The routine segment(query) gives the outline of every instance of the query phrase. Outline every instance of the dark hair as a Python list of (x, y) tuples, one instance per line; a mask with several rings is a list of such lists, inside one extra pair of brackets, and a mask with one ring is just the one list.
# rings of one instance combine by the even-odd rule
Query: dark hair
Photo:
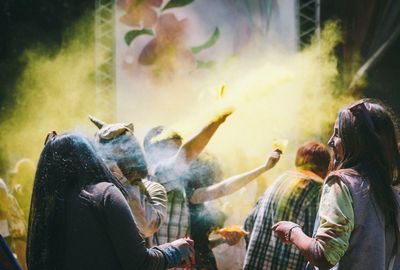
[(334, 168), (336, 169), (353, 168), (361, 174), (369, 181), (372, 193), (385, 216), (387, 224), (397, 224), (396, 219), (398, 211), (398, 206), (392, 186), (398, 183), (400, 168), (400, 158), (398, 144), (398, 129), (396, 119), (390, 108), (378, 100), (364, 99), (351, 106), (341, 111), (338, 117), (339, 125), (338, 132), (343, 148), (343, 157)]
[(38, 164), (34, 182), (29, 221), (27, 247), (27, 262), (30, 270), (40, 270), (55, 269), (57, 262), (62, 261), (64, 244), (66, 195), (73, 189), (81, 189), (88, 185), (103, 182), (110, 182), (117, 186), (126, 197), (126, 192), (122, 186), (96, 154), (93, 147), (87, 139), (79, 135), (67, 134), (66, 135), (56, 136), (49, 140), (42, 151)]
[(298, 148), (295, 160), (296, 167), (299, 167), (304, 169), (309, 170), (317, 174), (323, 178), (327, 175), (328, 169), (330, 163), (331, 157), (330, 153), (327, 147), (323, 144), (319, 142), (315, 141), (310, 141), (303, 144)]
[[(148, 131), (144, 139), (143, 146), (146, 152), (151, 151), (151, 147), (158, 143), (162, 143), (162, 141), (152, 142), (153, 138), (168, 130), (167, 127), (163, 126), (156, 126)], [(182, 137), (178, 133), (171, 130), (170, 129), (171, 135), (171, 136), (164, 139), (175, 139), (182, 140)]]
[[(181, 145), (182, 141), (182, 137), (176, 132), (164, 126), (158, 126), (151, 129), (146, 135), (144, 139), (143, 145), (146, 155), (147, 161), (148, 159), (149, 164), (155, 164), (162, 160), (169, 158), (177, 153), (178, 149)], [(173, 144), (170, 144), (171, 140), (174, 140)]]
[(189, 169), (182, 175), (182, 181), (188, 189), (197, 189), (203, 187), (207, 187), (212, 185), (218, 182), (222, 179), (222, 170), (220, 164), (216, 158), (216, 157), (208, 153), (201, 153), (190, 165)]

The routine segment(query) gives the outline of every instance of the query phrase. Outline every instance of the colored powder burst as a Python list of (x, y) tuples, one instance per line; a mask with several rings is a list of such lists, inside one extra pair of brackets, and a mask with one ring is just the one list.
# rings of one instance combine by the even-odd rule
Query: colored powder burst
[(94, 128), (89, 129), (90, 125), (87, 118), (88, 114), (95, 112), (95, 84), (94, 39), (92, 28), (93, 16), (89, 13), (67, 33), (61, 48), (56, 54), (45, 48), (36, 47), (26, 50), (23, 56), (23, 60), (26, 64), (25, 68), (19, 79), (15, 90), (16, 106), (8, 110), (6, 120), (0, 123), (0, 134), (4, 143), (2, 157), (8, 159), (13, 162), (22, 157), (26, 157), (37, 161), (48, 131), (55, 130), (59, 133), (70, 131), (77, 131), (94, 133)]

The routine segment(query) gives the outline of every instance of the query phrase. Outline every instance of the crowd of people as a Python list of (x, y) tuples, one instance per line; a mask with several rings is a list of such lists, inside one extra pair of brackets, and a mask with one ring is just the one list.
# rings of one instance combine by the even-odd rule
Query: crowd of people
[(210, 206), (207, 202), (232, 194), (275, 166), (279, 161), (282, 149), (273, 149), (264, 163), (248, 171), (223, 179), (220, 164), (216, 157), (205, 151), (207, 144), (232, 112), (228, 111), (216, 117), (190, 139), (186, 140), (177, 132), (165, 126), (159, 126), (149, 130), (142, 145), (135, 136), (133, 124), (116, 123), (109, 124), (93, 117), (89, 119), (99, 128), (93, 139), (81, 135), (49, 133), (36, 168), (31, 161), (24, 159), (19, 161), (8, 177), (7, 182), (0, 179), (0, 233), (19, 261), (21, 268), (32, 270), (75, 269), (135, 269), (139, 270), (180, 269), (217, 270), (217, 264), (212, 249), (223, 243), (234, 246), (244, 237), (246, 242), (246, 253), (242, 268), (247, 270), (278, 269), (344, 269), (389, 270), (400, 269), (400, 198), (399, 194), (400, 174), (399, 133), (397, 120), (389, 107), (377, 100), (363, 99), (346, 107), (339, 112), (331, 137), (326, 146), (319, 141), (307, 141), (298, 147), (293, 168), (287, 170), (267, 188), (242, 225), (243, 229), (224, 230), (218, 238), (209, 238), (210, 234), (224, 227), (226, 213)]

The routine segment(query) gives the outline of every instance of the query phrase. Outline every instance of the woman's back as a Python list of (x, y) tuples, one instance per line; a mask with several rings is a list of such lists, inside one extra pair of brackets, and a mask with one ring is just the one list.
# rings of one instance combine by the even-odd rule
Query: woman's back
[(77, 190), (73, 191), (67, 196), (65, 248), (65, 255), (63, 260), (60, 264), (60, 269), (95, 269), (99, 270), (104, 269), (164, 269), (165, 262), (162, 253), (156, 249), (147, 250), (144, 240), (140, 236), (126, 201), (119, 189), (110, 183), (103, 182), (96, 184), (90, 185), (82, 190)]

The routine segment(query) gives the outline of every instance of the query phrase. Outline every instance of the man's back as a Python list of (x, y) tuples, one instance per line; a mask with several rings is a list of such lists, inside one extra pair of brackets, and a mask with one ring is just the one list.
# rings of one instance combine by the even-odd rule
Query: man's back
[(304, 269), (306, 262), (304, 258), (295, 247), (283, 244), (275, 235), (271, 229), (272, 225), (278, 221), (283, 220), (289, 220), (299, 224), (307, 235), (312, 235), (315, 219), (317, 213), (320, 196), (320, 191), (323, 180), (314, 173), (307, 171), (293, 170), (285, 173), (276, 180), (267, 190), (247, 218), (245, 222), (245, 229), (250, 232), (244, 265), (244, 269), (254, 269), (258, 270), (265, 269), (280, 269), (284, 270), (297, 269)]

